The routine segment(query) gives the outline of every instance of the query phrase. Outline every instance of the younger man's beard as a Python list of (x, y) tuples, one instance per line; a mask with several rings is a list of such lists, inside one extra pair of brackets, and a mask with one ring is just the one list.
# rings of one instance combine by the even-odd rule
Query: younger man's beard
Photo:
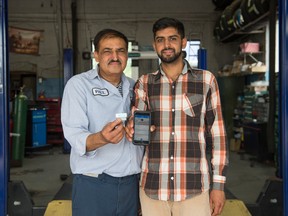
[(159, 55), (157, 52), (158, 57), (162, 60), (160, 61), (166, 63), (171, 63), (178, 59), (181, 55), (182, 57), (181, 53), (182, 55), (182, 51), (178, 52), (179, 53), (175, 52), (175, 55), (170, 57), (164, 57), (161, 52)]

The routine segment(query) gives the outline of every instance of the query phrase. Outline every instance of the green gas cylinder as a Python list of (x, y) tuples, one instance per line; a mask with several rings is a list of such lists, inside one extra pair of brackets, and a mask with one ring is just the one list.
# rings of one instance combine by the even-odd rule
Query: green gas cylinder
[(12, 151), (11, 166), (22, 166), (22, 161), (23, 163), (25, 145), (26, 135), (27, 110), (27, 106), (28, 102), (27, 96), (24, 95), (23, 90), (24, 86), (20, 88), (20, 93), (16, 96), (14, 100), (13, 119), (13, 134)]

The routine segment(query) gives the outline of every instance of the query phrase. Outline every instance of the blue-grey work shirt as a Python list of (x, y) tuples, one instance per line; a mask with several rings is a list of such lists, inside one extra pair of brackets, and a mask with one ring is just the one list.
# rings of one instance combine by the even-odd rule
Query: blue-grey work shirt
[(133, 92), (134, 81), (122, 74), (122, 84), (123, 98), (115, 86), (100, 77), (96, 68), (86, 72), (73, 76), (66, 84), (63, 95), (61, 111), (61, 118), (64, 135), (66, 139), (71, 145), (70, 163), (71, 169), (73, 174), (80, 174), (97, 175), (103, 173), (116, 177), (120, 177), (140, 173), (143, 153), (143, 147), (134, 145), (124, 137), (118, 144), (107, 144), (93, 151), (86, 152), (86, 139), (91, 134), (101, 131), (106, 124), (115, 120), (116, 113), (125, 113), (130, 114), (130, 105)]

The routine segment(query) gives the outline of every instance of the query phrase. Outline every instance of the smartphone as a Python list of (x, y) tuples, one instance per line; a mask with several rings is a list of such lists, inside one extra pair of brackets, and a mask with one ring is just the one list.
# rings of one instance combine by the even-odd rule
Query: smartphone
[(138, 145), (149, 145), (150, 141), (150, 133), (151, 119), (151, 115), (150, 111), (135, 111), (134, 114), (134, 129), (133, 140), (133, 144)]

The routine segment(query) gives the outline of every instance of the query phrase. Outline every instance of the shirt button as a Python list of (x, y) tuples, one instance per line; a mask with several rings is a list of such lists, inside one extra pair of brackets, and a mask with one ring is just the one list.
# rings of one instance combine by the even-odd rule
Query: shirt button
[(174, 177), (172, 175), (171, 180), (174, 180)]
[(175, 87), (173, 84), (172, 88), (174, 89)]
[(174, 110), (176, 109), (172, 109), (172, 112), (176, 111)]
[(173, 137), (175, 133), (173, 131), (172, 133)]
[(172, 156), (169, 158), (172, 160), (175, 158)]

